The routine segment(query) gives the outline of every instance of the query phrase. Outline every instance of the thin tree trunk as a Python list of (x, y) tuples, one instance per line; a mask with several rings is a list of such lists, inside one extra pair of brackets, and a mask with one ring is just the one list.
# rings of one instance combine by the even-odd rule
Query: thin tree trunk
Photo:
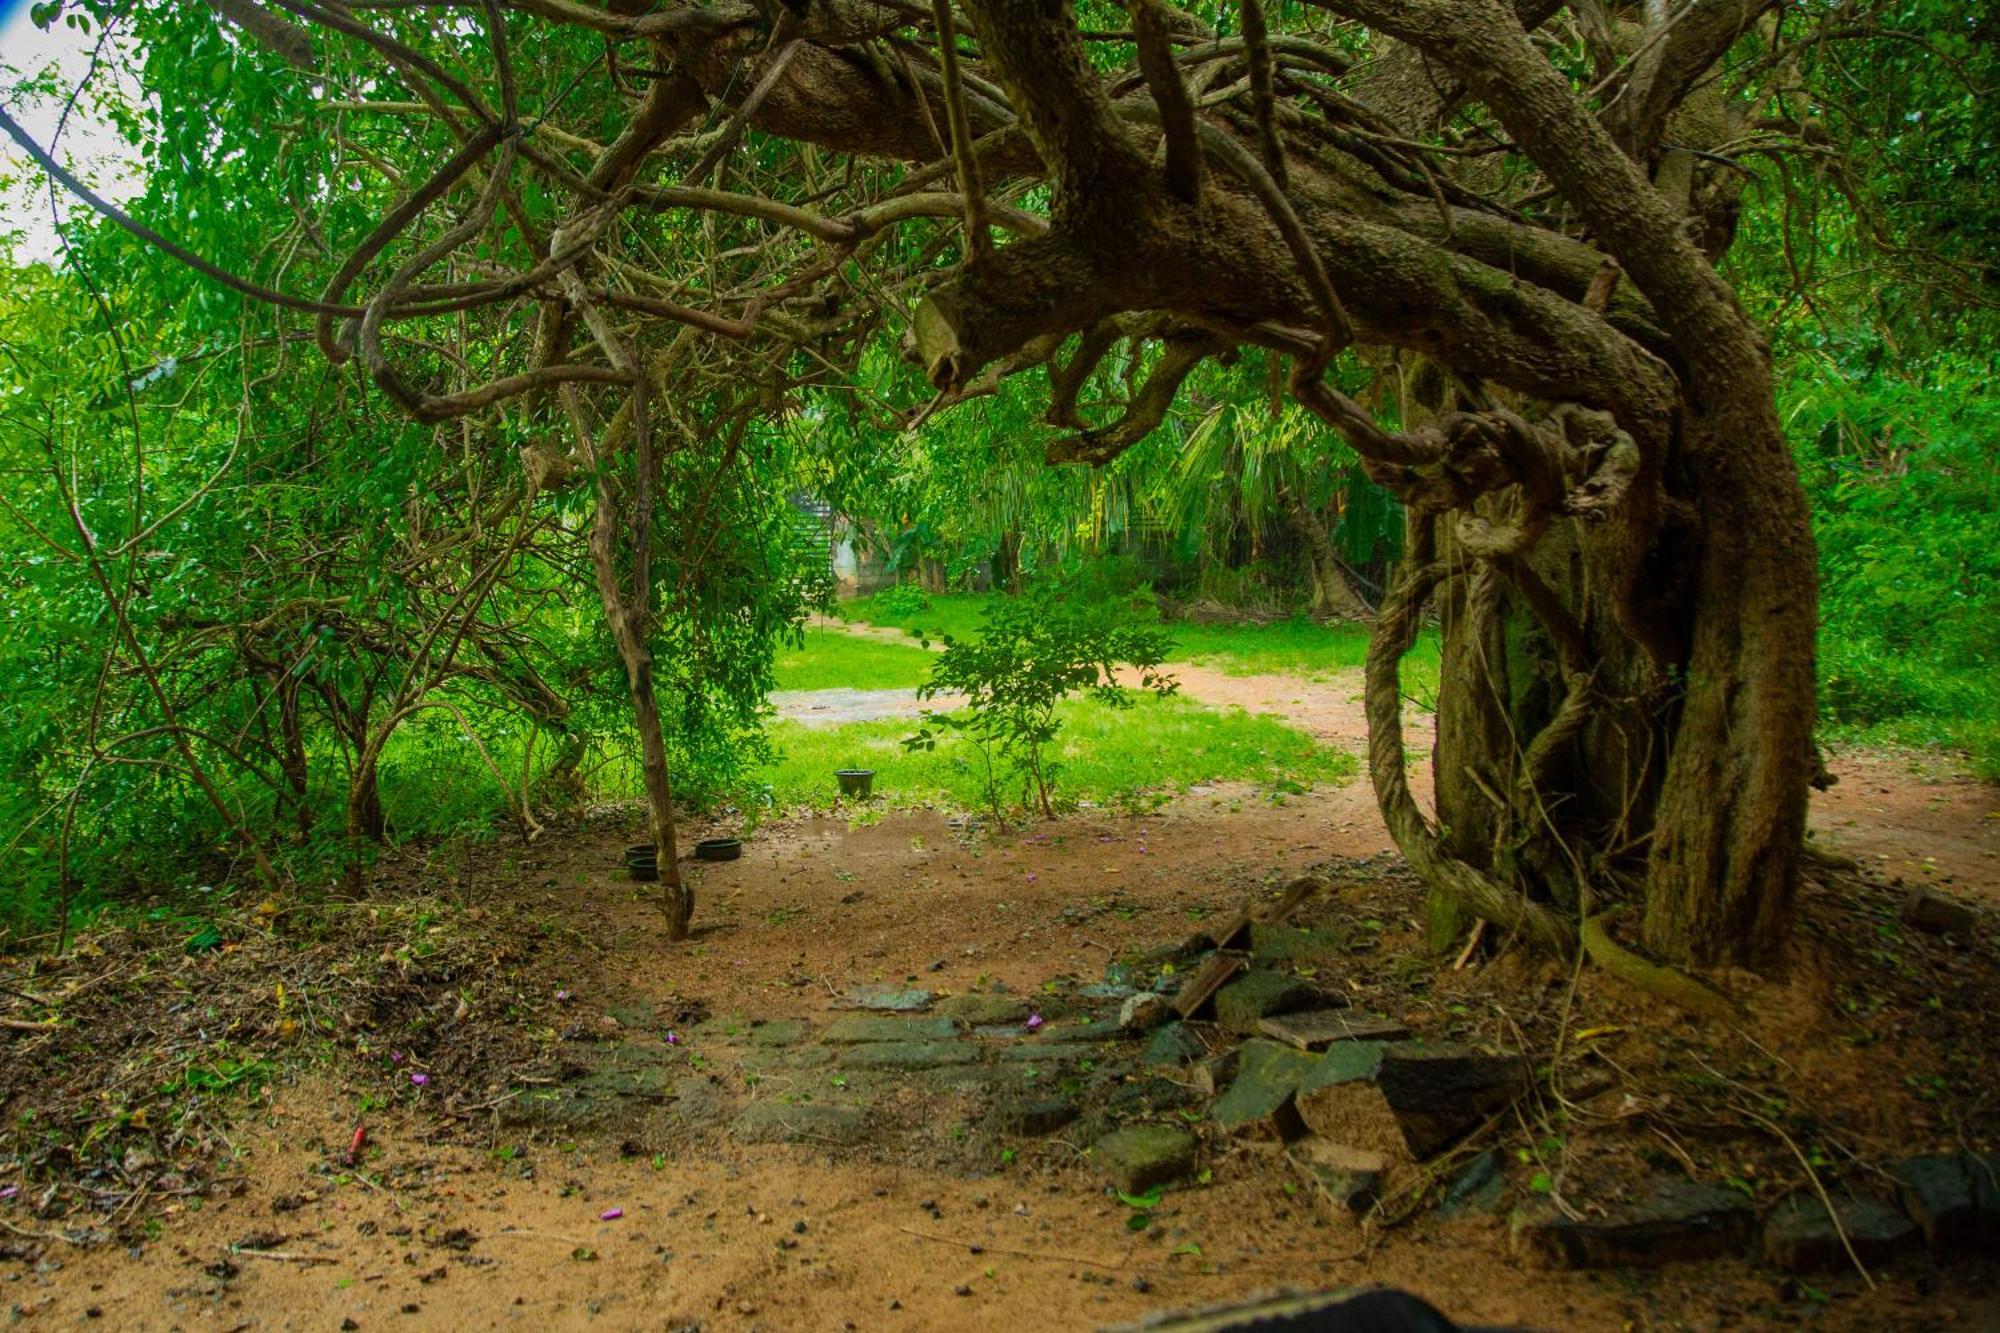
[(1289, 520), (1305, 545), (1313, 588), (1311, 615), (1318, 620), (1342, 620), (1366, 623), (1373, 619), (1373, 612), (1346, 581), (1341, 563), (1334, 551), (1326, 524), (1305, 504), (1290, 486), (1281, 486), (1277, 494)]

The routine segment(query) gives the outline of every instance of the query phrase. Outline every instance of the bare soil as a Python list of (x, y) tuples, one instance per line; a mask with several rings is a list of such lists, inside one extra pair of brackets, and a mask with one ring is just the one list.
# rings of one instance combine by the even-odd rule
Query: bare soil
[[(116, 1329), (555, 1328), (1089, 1328), (1262, 1291), (1385, 1282), (1415, 1290), (1460, 1320), (1553, 1328), (2000, 1328), (2000, 1266), (1919, 1254), (1873, 1270), (1784, 1278), (1751, 1256), (1599, 1273), (1531, 1270), (1510, 1244), (1504, 1210), (1441, 1220), (1432, 1205), (1475, 1152), (1498, 1149), (1510, 1204), (1536, 1199), (1535, 1177), (1586, 1216), (1643, 1174), (1669, 1171), (1746, 1190), (1761, 1206), (1808, 1182), (1796, 1147), (1824, 1179), (1877, 1187), (1882, 1165), (1915, 1152), (2000, 1145), (2000, 1033), (1990, 1021), (2000, 962), (1990, 913), (1969, 940), (1899, 930), (1897, 875), (1992, 903), (2000, 890), (1993, 789), (1889, 755), (1842, 754), (1815, 827), (1877, 873), (1824, 873), (1807, 891), (1799, 943), (1783, 972), (1715, 978), (1745, 1009), (1740, 1032), (1690, 1020), (1594, 972), (1575, 973), (1489, 941), (1461, 970), (1420, 950), (1419, 891), (1394, 859), (1363, 783), (1287, 797), (1231, 785), (1193, 791), (1142, 817), (1091, 811), (1001, 832), (929, 811), (765, 823), (735, 863), (692, 865), (699, 931), (684, 947), (662, 943), (657, 911), (615, 863), (639, 826), (635, 811), (609, 808), (553, 823), (542, 841), (393, 855), (366, 901), (237, 902), (209, 942), (172, 923), (105, 933), (60, 965), (22, 957), (0, 966), (0, 1107), (12, 1138), (0, 1181), (0, 1300), (28, 1327), (97, 1322)], [(1132, 1043), (1109, 1043), (1062, 1084), (1095, 1113), (1189, 1124), (1201, 1136), (1200, 1177), (1168, 1192), (1142, 1231), (1065, 1130), (1040, 1138), (999, 1135), (980, 1091), (808, 1061), (851, 988), (878, 985), (1019, 996), (1060, 1032), (1108, 1008), (1083, 992), (1111, 963), (1188, 933), (1308, 870), (1330, 885), (1299, 920), (1346, 943), (1312, 980), (1423, 1034), (1530, 1052), (1543, 1073), (1531, 1103), (1399, 1187), (1366, 1223), (1326, 1212), (1275, 1150), (1220, 1138), (1201, 1116), (1118, 1100), (1142, 1084)], [(1179, 669), (1192, 698), (1282, 714), (1336, 744), (1359, 742), (1357, 686)], [(772, 1102), (859, 1107), (868, 1129), (854, 1142), (747, 1143), (730, 1129), (745, 1107)], [(809, 1020), (814, 1034), (773, 1053), (750, 1035), (780, 1019)]]

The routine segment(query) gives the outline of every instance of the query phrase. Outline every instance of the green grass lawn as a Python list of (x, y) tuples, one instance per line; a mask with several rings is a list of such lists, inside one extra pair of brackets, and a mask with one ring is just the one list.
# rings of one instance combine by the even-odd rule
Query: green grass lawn
[(807, 628), (802, 648), (780, 650), (775, 663), (778, 690), (815, 690), (835, 688), (878, 689), (913, 688), (923, 683), (936, 655), (918, 646), (869, 639), (835, 630)]
[[(1369, 641), (1366, 627), (1350, 624), (1325, 626), (1302, 617), (1269, 624), (1228, 625), (1173, 623), (1164, 626), (1177, 643), (1169, 659), (1211, 666), (1232, 675), (1286, 674), (1315, 679), (1363, 666)], [(837, 613), (847, 620), (898, 628), (916, 636), (971, 635), (978, 631), (981, 613), (994, 594), (933, 594), (928, 607), (916, 612), (885, 607), (879, 594), (842, 603)], [(1435, 632), (1426, 631), (1405, 661), (1405, 690), (1421, 698), (1435, 688), (1438, 644)]]
[[(1062, 707), (1063, 729), (1057, 741), (1057, 802), (1136, 806), (1208, 781), (1248, 781), (1285, 793), (1351, 776), (1358, 766), (1353, 756), (1324, 746), (1273, 717), (1233, 709), (1220, 713), (1182, 699), (1145, 697), (1127, 711), (1082, 699)], [(874, 768), (874, 792), (895, 806), (931, 804), (978, 810), (986, 803), (978, 753), (964, 742), (948, 738), (933, 752), (906, 753), (901, 741), (917, 729), (910, 720), (888, 720), (814, 729), (787, 721), (772, 725), (771, 738), (782, 758), (754, 779), (767, 785), (775, 806), (827, 808), (834, 802), (836, 768)], [(1001, 788), (1010, 804), (1020, 799), (1018, 783)]]

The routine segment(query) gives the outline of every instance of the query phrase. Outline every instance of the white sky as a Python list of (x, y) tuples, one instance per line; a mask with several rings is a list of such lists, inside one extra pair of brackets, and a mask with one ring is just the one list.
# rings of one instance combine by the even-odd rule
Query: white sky
[[(88, 69), (99, 33), (80, 33), (59, 22), (45, 33), (30, 22), (30, 5), (0, 2), (0, 96), (10, 113), (45, 149), (49, 146), (62, 106), (62, 98), (22, 100), (14, 90), (20, 80), (54, 66), (65, 89), (73, 89)], [(53, 260), (61, 247), (51, 219), (46, 176), (4, 134), (0, 139), (0, 224), (0, 256), (18, 263)], [(83, 181), (114, 202), (124, 202), (136, 194), (143, 183), (135, 155), (96, 110), (87, 94), (70, 114), (56, 156)], [(122, 72), (119, 61), (101, 63), (91, 88), (111, 89)], [(58, 204), (65, 219), (88, 207), (58, 191)], [(138, 89), (127, 78), (126, 93), (135, 97)]]

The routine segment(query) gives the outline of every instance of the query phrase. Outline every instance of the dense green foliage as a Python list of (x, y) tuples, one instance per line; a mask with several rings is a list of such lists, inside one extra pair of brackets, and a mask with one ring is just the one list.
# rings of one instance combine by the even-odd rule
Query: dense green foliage
[[(586, 459), (537, 455), (570, 428), (552, 394), (438, 425), (417, 424), (359, 370), (320, 356), (310, 319), (242, 299), (61, 203), (60, 258), (0, 268), (0, 835), (0, 931), (43, 930), (105, 902), (214, 884), (246, 870), (317, 888), (366, 864), (385, 840), (525, 835), (552, 803), (636, 791), (625, 675), (606, 633), (587, 548), (599, 474)], [(1324, 676), (1360, 665), (1366, 631), (1308, 620), (1316, 538), (1371, 600), (1402, 540), (1402, 513), (1332, 434), (1286, 404), (1264, 352), (1195, 372), (1158, 430), (1103, 469), (1047, 467), (1041, 389), (1013, 378), (933, 418), (928, 387), (890, 339), (872, 339), (815, 383), (765, 395), (768, 366), (707, 342), (675, 386), (655, 502), (654, 643), (678, 792), (692, 803), (826, 803), (830, 768), (868, 762), (894, 800), (991, 801), (974, 743), (904, 754), (909, 725), (767, 726), (769, 691), (850, 686), (982, 688), (1025, 659), (969, 661), (973, 642), (1017, 643), (1133, 601), (1256, 612), (1250, 625), (1165, 622), (1163, 639), (1099, 641), (1079, 661), (1183, 659), (1232, 671)], [(1804, 48), (1795, 86), (1738, 145), (1747, 188), (1729, 273), (1773, 333), (1783, 412), (1816, 514), (1824, 586), (1821, 706), (1826, 735), (1956, 746), (2000, 772), (2000, 400), (1996, 402), (2000, 128), (1993, 18), (1956, 5), (1909, 4), (1867, 18), (1896, 29)], [(43, 5), (94, 38), (107, 18), (119, 26), (99, 55), (148, 90), (99, 79), (80, 104), (123, 140), (144, 181), (133, 213), (276, 288), (318, 292), (418, 170), (453, 150), (441, 119), (327, 107), (330, 87), (398, 105), (364, 52), (330, 42), (311, 81), (217, 22), (207, 5)], [(1273, 786), (1337, 776), (1349, 763), (1271, 721), (1146, 699), (1141, 727), (1053, 687), (1025, 702), (1011, 733), (1033, 771), (1050, 750), (1067, 800), (1108, 802), (1227, 777)], [(825, 531), (791, 502), (803, 494), (828, 502), (885, 565), (916, 583), (843, 606), (843, 615), (966, 643), (960, 657), (799, 627), (829, 597)], [(571, 131), (616, 132), (619, 100), (594, 38), (555, 29), (525, 60), (524, 104), (569, 111)], [(398, 351), (446, 390), (488, 376), (533, 330), (512, 308), (462, 317), (450, 351), (410, 334)], [(1408, 419), (1421, 362), (1372, 351), (1342, 361), (1342, 385), (1387, 424)], [(481, 34), (388, 5), (380, 23), (450, 62), (479, 62)], [(726, 257), (736, 222), (654, 220), (635, 244)], [(1141, 370), (1112, 354), (1075, 406), (1087, 425), (1115, 419)], [(46, 71), (25, 71), (3, 89), (9, 107), (60, 105), (71, 91)], [(1406, 688), (1424, 702), (1437, 657), (1428, 638), (1405, 667)], [(558, 205), (528, 189), (512, 225), (548, 227)], [(742, 171), (763, 171), (791, 150), (750, 134)], [(884, 243), (922, 253), (950, 231), (924, 222)], [(756, 287), (764, 273), (721, 269), (713, 282)], [(11, 157), (0, 186), (39, 180)], [(1779, 131), (1820, 150), (1782, 152)]]

